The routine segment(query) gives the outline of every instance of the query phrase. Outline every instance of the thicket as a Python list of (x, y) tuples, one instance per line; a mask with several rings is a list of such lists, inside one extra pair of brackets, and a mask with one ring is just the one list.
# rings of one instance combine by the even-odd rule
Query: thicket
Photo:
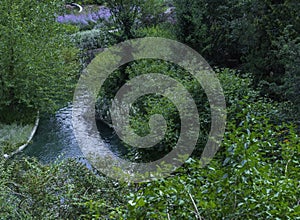
[[(292, 123), (288, 123), (286, 119), (296, 120), (286, 115), (286, 111), (299, 103), (299, 15), (299, 4), (296, 0), (284, 1), (259, 0), (247, 1), (211, 1), (199, 0), (195, 1), (175, 0), (177, 20), (176, 37), (170, 23), (161, 24), (155, 15), (150, 20), (128, 1), (109, 1), (115, 12), (113, 21), (107, 30), (117, 28), (118, 32), (105, 36), (98, 30), (90, 30), (74, 34), (72, 38), (83, 52), (116, 42), (138, 36), (163, 36), (177, 39), (190, 45), (214, 65), (238, 68), (243, 71), (232, 70), (227, 68), (214, 68), (224, 90), (228, 114), (227, 126), (224, 139), (218, 152), (209, 166), (202, 168), (198, 157), (205, 143), (210, 123), (209, 106), (200, 85), (185, 71), (174, 65), (158, 60), (142, 60), (135, 62), (113, 73), (106, 82), (97, 104), (96, 109), (101, 116), (109, 107), (110, 100), (123, 83), (142, 73), (160, 72), (182, 82), (190, 92), (198, 105), (201, 124), (201, 132), (196, 152), (184, 165), (169, 177), (148, 183), (131, 184), (114, 181), (93, 170), (89, 170), (79, 162), (72, 160), (43, 165), (32, 159), (0, 160), (0, 219), (7, 219), (260, 219), (300, 219), (300, 193), (299, 189), (300, 153), (299, 127)], [(46, 47), (40, 50), (29, 49), (24, 45), (37, 45), (48, 41), (57, 49), (58, 42), (52, 38), (48, 38), (45, 31), (61, 36), (63, 47), (69, 45), (59, 30), (72, 32), (69, 25), (51, 23), (57, 19), (51, 15), (49, 22), (54, 30), (45, 28), (41, 23), (43, 11), (56, 8), (51, 3), (39, 2), (37, 9), (38, 14), (31, 12), (26, 15), (28, 0), (11, 4), (2, 4), (3, 10), (11, 9), (14, 14), (9, 18), (7, 13), (0, 17), (1, 33), (0, 49), (15, 48), (7, 43), (11, 38), (4, 38), (10, 32), (18, 44), (16, 48), (20, 54), (14, 62), (38, 53), (30, 60), (45, 61), (53, 58), (52, 62), (42, 62), (33, 66), (15, 62), (18, 73), (24, 74), (21, 70), (33, 69), (35, 73), (45, 73), (33, 75), (20, 88), (24, 97), (36, 92), (33, 87), (28, 86), (38, 77), (50, 76), (41, 88), (47, 89), (54, 82), (65, 85), (65, 76), (60, 68), (74, 59), (75, 51), (66, 50), (54, 52)], [(169, 129), (162, 144), (156, 150), (166, 153), (176, 143), (179, 124), (178, 112), (170, 101), (154, 95), (142, 97), (134, 106), (135, 114), (131, 115), (131, 124), (138, 134), (145, 134), (149, 132), (148, 121), (152, 114), (163, 114), (168, 121)], [(129, 159), (148, 161), (152, 153), (130, 149)], [(41, 107), (49, 103), (42, 99), (41, 104), (33, 105), (40, 96), (34, 96), (36, 100), (25, 103), (27, 107)], [(66, 92), (54, 86), (55, 92), (46, 101), (52, 101)], [(264, 96), (267, 94), (274, 99), (280, 100), (278, 96), (295, 104), (277, 102)], [(118, 3), (123, 3), (127, 13), (118, 13)], [(13, 31), (9, 31), (5, 18), (9, 19), (10, 23), (15, 25)], [(26, 29), (34, 30), (31, 24), (41, 28), (34, 34)], [(7, 68), (0, 76), (10, 76)], [(7, 98), (0, 101), (10, 104), (11, 100)], [(167, 5), (162, 1), (152, 1), (160, 5)], [(8, 56), (0, 58), (3, 65)], [(61, 70), (51, 75), (49, 70)], [(161, 14), (154, 6), (155, 14)], [(29, 21), (30, 16), (37, 18)], [(256, 85), (257, 89), (253, 89), (252, 85)], [(21, 36), (24, 42), (18, 40)]]
[(0, 19), (0, 52), (2, 55), (0, 58), (0, 113), (0, 121), (7, 123), (17, 120), (19, 122), (23, 120), (25, 116), (32, 117), (32, 111), (35, 117), (36, 111), (45, 112), (53, 111), (70, 99), (78, 72), (77, 57), (78, 51), (71, 43), (68, 35), (75, 31), (73, 27), (60, 24), (56, 22), (56, 15), (62, 11), (62, 6), (61, 1), (39, 1), (34, 3), (28, 0), (4, 0), (0, 5), (1, 18)]
[[(59, 162), (45, 166), (31, 160), (13, 160), (0, 163), (0, 185), (1, 205), (0, 214), (1, 218), (46, 219), (161, 219), (167, 218), (173, 219), (193, 219), (197, 218), (212, 219), (297, 219), (300, 214), (299, 201), (300, 141), (298, 132), (293, 125), (282, 122), (281, 104), (258, 97), (259, 92), (254, 90), (250, 87), (251, 81), (248, 77), (244, 78), (236, 76), (237, 72), (227, 69), (217, 71), (227, 99), (229, 115), (227, 129), (221, 147), (213, 161), (206, 168), (201, 168), (200, 161), (195, 157), (189, 159), (184, 166), (167, 178), (154, 181), (149, 183), (131, 184), (114, 181), (95, 172), (75, 161)], [(165, 105), (152, 105), (148, 113), (157, 109), (171, 115)], [(152, 103), (149, 99), (145, 98), (146, 103)], [(144, 65), (143, 61), (135, 67)]]
[[(228, 114), (227, 130), (220, 150), (214, 160), (208, 167), (201, 169), (196, 154), (180, 169), (169, 178), (139, 185), (138, 190), (126, 197), (128, 202), (123, 208), (113, 211), (119, 219), (157, 219), (161, 218), (190, 219), (297, 219), (299, 215), (299, 178), (299, 155), (300, 151), (299, 128), (295, 125), (287, 123), (286, 109), (297, 105), (299, 67), (298, 63), (299, 43), (297, 37), (299, 33), (298, 20), (299, 4), (293, 1), (175, 1), (177, 17), (177, 38), (200, 52), (212, 65), (235, 68), (242, 71), (235, 71), (228, 69), (215, 69), (225, 91)], [(176, 140), (178, 116), (173, 104), (156, 96), (147, 96), (138, 101), (134, 107), (131, 124), (139, 134), (143, 135), (149, 132), (148, 122), (150, 115), (158, 113), (170, 119), (169, 128), (161, 149), (156, 149), (155, 153), (162, 149), (166, 151)], [(136, 61), (125, 69), (129, 79), (146, 72), (163, 72), (182, 82), (188, 87), (200, 91), (197, 84), (186, 76), (183, 71), (167, 65), (162, 61)], [(109, 79), (105, 97), (111, 99), (119, 88), (113, 86), (121, 72), (116, 71), (113, 79)], [(101, 217), (99, 204), (94, 201), (85, 204), (93, 207), (89, 216)], [(209, 106), (200, 102), (202, 112), (201, 119), (208, 120), (203, 125), (206, 132), (209, 125), (209, 117), (204, 109)], [(132, 159), (147, 155), (147, 152), (134, 150)], [(148, 36), (155, 35), (154, 30), (162, 30), (157, 26), (145, 30)], [(206, 139), (203, 133), (197, 147), (201, 150)], [(277, 102), (273, 100), (290, 100), (293, 104)], [(168, 28), (160, 33), (167, 34), (173, 28)], [(199, 100), (203, 101), (206, 99), (197, 93)], [(291, 121), (296, 121), (294, 117)]]
[(189, 45), (198, 51), (213, 65), (237, 68), (254, 75), (254, 79), (253, 83), (255, 87), (262, 86), (261, 95), (267, 95), (276, 100), (291, 100), (295, 105), (299, 105), (299, 78), (300, 74), (298, 61), (299, 53), (300, 16), (299, 18), (300, 4), (298, 0), (284, 0), (280, 1), (266, 0), (258, 0), (244, 1), (236, 0), (232, 1), (188, 0), (173, 0), (176, 7), (177, 25), (177, 36), (179, 40)]

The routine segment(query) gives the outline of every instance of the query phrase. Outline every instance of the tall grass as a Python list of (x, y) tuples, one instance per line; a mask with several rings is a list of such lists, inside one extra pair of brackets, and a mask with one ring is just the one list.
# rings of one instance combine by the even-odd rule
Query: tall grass
[(34, 126), (33, 124), (27, 125), (22, 125), (15, 123), (8, 125), (4, 124), (0, 124), (0, 151), (2, 155), (11, 153), (16, 150), (18, 149), (18, 147), (26, 143), (27, 140)]

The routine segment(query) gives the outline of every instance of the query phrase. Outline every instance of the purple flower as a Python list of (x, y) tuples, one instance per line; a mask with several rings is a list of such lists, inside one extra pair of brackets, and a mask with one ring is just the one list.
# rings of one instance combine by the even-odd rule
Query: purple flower
[(105, 7), (101, 7), (97, 13), (100, 19), (101, 18), (107, 20), (111, 17), (111, 13), (110, 9)]
[(62, 23), (80, 24), (84, 25), (88, 25), (90, 22), (95, 23), (99, 20), (104, 19), (102, 20), (107, 20), (111, 17), (111, 13), (109, 9), (110, 8), (102, 7), (96, 12), (91, 12), (86, 14), (82, 13), (77, 15), (71, 14), (69, 14), (57, 17), (57, 22)]

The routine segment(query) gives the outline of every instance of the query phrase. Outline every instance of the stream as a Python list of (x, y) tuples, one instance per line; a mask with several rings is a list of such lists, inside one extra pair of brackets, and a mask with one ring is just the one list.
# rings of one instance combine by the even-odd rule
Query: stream
[[(22, 153), (24, 155), (37, 158), (40, 162), (45, 163), (51, 163), (60, 160), (70, 158), (75, 158), (87, 165), (90, 166), (88, 162), (84, 158), (83, 154), (77, 142), (73, 131), (72, 120), (72, 104), (66, 107), (61, 109), (54, 115), (42, 116), (36, 133), (31, 143), (26, 147)], [(97, 121), (97, 127), (101, 138), (106, 147), (112, 151), (118, 156), (123, 155), (126, 153), (122, 144), (120, 140), (113, 130), (108, 126), (101, 121)]]

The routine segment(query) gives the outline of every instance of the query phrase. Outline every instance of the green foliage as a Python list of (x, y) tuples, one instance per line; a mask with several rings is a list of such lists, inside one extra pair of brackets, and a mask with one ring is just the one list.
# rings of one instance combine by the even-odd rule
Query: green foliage
[[(200, 116), (201, 132), (196, 153), (184, 165), (169, 177), (148, 183), (132, 184), (126, 185), (109, 179), (88, 169), (84, 165), (72, 160), (43, 165), (32, 159), (0, 160), (0, 219), (219, 219), (299, 219), (300, 214), (299, 203), (300, 141), (298, 128), (292, 124), (284, 123), (285, 116), (281, 108), (287, 108), (288, 104), (275, 102), (260, 96), (260, 91), (252, 89), (250, 85), (264, 79), (265, 83), (261, 85), (264, 93), (272, 89), (272, 93), (290, 99), (295, 105), (299, 104), (299, 40), (297, 36), (299, 28), (299, 18), (295, 12), (299, 8), (296, 1), (203, 1), (176, 1), (179, 26), (178, 37), (212, 59), (214, 63), (229, 65), (244, 64), (244, 69), (253, 71), (253, 75), (245, 74), (229, 69), (215, 69), (225, 93), (228, 113), (228, 121), (224, 139), (218, 153), (210, 165), (202, 169), (198, 155), (205, 143), (210, 124), (209, 105), (204, 92), (198, 82), (180, 67), (160, 60), (141, 60), (130, 64), (110, 75), (105, 83), (96, 107), (99, 116), (104, 116), (109, 123), (109, 110), (111, 100), (123, 83), (143, 73), (160, 73), (169, 76), (183, 84), (191, 94), (198, 107)], [(71, 47), (65, 33), (72, 33), (70, 27), (55, 23), (54, 14), (59, 13), (57, 2), (51, 3), (44, 1), (37, 2), (5, 0), (0, 6), (1, 15), (0, 22), (1, 31), (0, 52), (7, 55), (0, 58), (1, 67), (0, 74), (0, 101), (1, 121), (13, 107), (14, 112), (22, 113), (22, 109), (40, 109), (45, 111), (50, 110), (66, 98), (74, 78), (73, 65), (77, 51)], [(176, 107), (167, 99), (157, 95), (150, 95), (142, 97), (134, 103), (130, 120), (132, 128), (142, 136), (149, 132), (149, 117), (154, 114), (162, 114), (167, 119), (168, 129), (163, 144), (155, 150), (164, 153), (168, 152), (177, 140), (180, 121)], [(136, 1), (136, 8), (132, 7), (132, 1), (110, 1), (115, 11), (115, 26), (120, 29), (118, 41), (141, 35), (167, 37), (173, 36), (162, 24), (149, 27), (138, 7), (143, 1)], [(97, 30), (72, 34), (73, 39), (82, 50), (94, 49), (110, 43), (110, 39)], [(11, 133), (3, 133), (8, 128), (1, 126), (0, 131), (0, 144), (11, 142), (22, 142), (16, 138), (10, 139)], [(150, 160), (154, 157), (141, 158), (149, 153), (145, 151), (131, 151), (135, 159)], [(9, 127), (22, 136), (24, 131), (14, 124)], [(125, 6), (121, 13), (117, 14), (119, 6)], [(148, 1), (149, 11), (151, 4), (158, 1)], [(158, 12), (155, 5), (154, 10), (150, 14)]]
[(138, 35), (144, 36), (147, 37), (159, 37), (171, 39), (176, 40), (176, 37), (171, 28), (167, 27), (167, 24), (160, 24), (155, 26), (149, 27), (143, 27), (138, 29), (137, 31)]
[[(132, 151), (131, 153), (133, 158), (137, 160), (143, 160), (147, 161), (161, 156), (161, 154), (170, 151), (177, 143), (180, 132), (180, 120), (179, 113), (174, 104), (167, 99), (156, 95), (150, 95), (142, 97), (135, 102), (131, 110), (131, 125), (135, 132), (141, 136), (145, 135), (149, 133), (149, 121), (151, 116), (155, 114), (159, 114), (163, 115), (169, 126), (163, 141), (153, 149), (133, 149), (128, 146)], [(148, 59), (130, 63), (125, 72), (128, 76), (129, 80), (141, 74), (159, 73), (169, 76), (182, 84), (190, 93), (198, 108), (201, 126), (200, 131), (199, 145), (198, 148), (202, 149), (206, 140), (210, 125), (210, 116), (207, 98), (200, 84), (187, 72), (178, 66), (159, 60), (152, 60)], [(112, 100), (119, 88), (120, 71), (115, 71), (105, 82), (103, 88), (100, 92), (100, 95), (96, 104), (96, 111), (99, 118), (104, 119), (107, 123), (111, 123), (109, 110)], [(158, 154), (154, 152), (161, 152)]]
[(165, 11), (167, 8), (166, 8), (164, 0), (143, 0), (145, 1), (140, 1), (141, 3), (140, 8), (141, 6), (141, 10), (140, 12), (141, 14), (139, 18), (140, 22), (143, 27), (149, 27), (157, 25), (162, 22), (164, 10)]
[[(295, 64), (291, 64), (291, 58), (295, 59), (297, 53), (299, 30), (299, 9), (300, 4), (294, 0), (274, 1), (268, 0), (240, 1), (242, 0), (228, 1), (213, 1), (203, 0), (197, 1), (179, 0), (175, 1), (177, 20), (177, 36), (179, 40), (189, 45), (198, 51), (212, 64), (222, 66), (238, 68), (246, 72), (254, 73), (254, 86), (262, 85), (262, 94), (270, 97), (276, 100), (284, 100), (281, 98), (286, 98), (291, 101), (296, 102), (292, 95), (296, 95), (299, 89), (294, 84), (290, 86), (291, 78), (295, 77), (299, 71), (299, 65)], [(291, 71), (291, 65), (294, 66)]]
[[(132, 105), (130, 122), (132, 127), (138, 135), (142, 136), (146, 135), (150, 132), (149, 121), (151, 116), (157, 114), (162, 114), (167, 122), (168, 128), (163, 141), (152, 149), (139, 149), (128, 147), (131, 152), (131, 157), (137, 160), (143, 160), (147, 161), (159, 158), (165, 153), (170, 151), (177, 143), (180, 132), (180, 119), (179, 114), (175, 106), (166, 98), (156, 95), (148, 95), (140, 98)], [(198, 143), (194, 155), (200, 155), (205, 145), (210, 127), (210, 108), (205, 94), (199, 83), (191, 75), (181, 68), (164, 61), (156, 60), (141, 60), (132, 63), (127, 67), (126, 72), (130, 80), (142, 74), (159, 73), (169, 76), (182, 84), (189, 92), (192, 96), (198, 109), (200, 122), (200, 130)], [(228, 119), (235, 119), (239, 123), (236, 114), (246, 108), (248, 108), (251, 103), (256, 102), (257, 106), (253, 108), (256, 110), (260, 108), (260, 103), (271, 103), (262, 105), (264, 114), (269, 117), (274, 122), (279, 123), (279, 119), (283, 113), (276, 108), (276, 104), (264, 99), (259, 98), (259, 92), (252, 89), (250, 86), (252, 82), (251, 75), (238, 76), (238, 72), (228, 69), (216, 69), (216, 72), (223, 87), (227, 105)], [(119, 88), (118, 85), (120, 72), (116, 71), (106, 81), (98, 99), (96, 106), (96, 111), (99, 119), (103, 120), (110, 124), (111, 122), (109, 110), (111, 105), (111, 102)]]
[(42, 112), (46, 111), (50, 111), (69, 100), (72, 94), (72, 90), (77, 72), (77, 50), (71, 45), (68, 34), (74, 31), (71, 27), (58, 24), (55, 17), (60, 11), (61, 5), (61, 1), (42, 1), (34, 2), (27, 0), (23, 1), (19, 0), (16, 1), (6, 0), (1, 3), (0, 8), (1, 13), (0, 24), (1, 33), (0, 38), (0, 52), (6, 56), (0, 56), (0, 82), (1, 86), (0, 93), (0, 111), (5, 110), (7, 108), (12, 112), (18, 113), (18, 109), (38, 109)]
[(140, 0), (130, 1), (111, 0), (106, 2), (111, 11), (114, 24), (118, 31), (116, 34), (114, 32), (113, 34), (117, 40), (117, 42), (121, 42), (125, 40), (132, 39), (136, 37), (134, 33), (137, 27), (136, 26), (136, 21), (139, 15), (139, 9), (141, 1)]
[(212, 219), (297, 219), (300, 213), (299, 204), (300, 193), (298, 189), (300, 165), (299, 159), (300, 153), (300, 139), (293, 126), (285, 124), (279, 125), (273, 124), (265, 114), (268, 110), (267, 102), (256, 102), (236, 114), (236, 118), (229, 120), (222, 148), (217, 157), (208, 167), (201, 169), (201, 165), (197, 159), (189, 159), (183, 168), (169, 178), (141, 185), (139, 192), (128, 195), (128, 204), (124, 208), (124, 215), (126, 219), (138, 219), (142, 218), (151, 219), (163, 218), (178, 219), (193, 219), (197, 218)]
[(125, 40), (141, 37), (139, 32), (137, 30), (141, 27), (150, 26), (158, 24), (160, 20), (160, 16), (164, 10), (164, 2), (159, 0), (136, 0), (132, 1), (125, 0), (127, 1), (119, 0), (110, 0), (106, 2), (111, 11), (113, 20), (113, 25), (119, 32), (111, 34), (116, 38), (117, 42), (121, 42)]
[[(280, 105), (259, 97), (258, 92), (250, 88), (251, 77), (240, 78), (235, 71), (227, 69), (216, 70), (227, 98), (229, 116), (224, 139), (217, 155), (207, 167), (201, 169), (201, 162), (196, 156), (190, 159), (170, 177), (147, 183), (125, 185), (89, 171), (86, 167), (74, 161), (67, 161), (44, 166), (32, 160), (17, 160), (4, 162), (0, 160), (0, 218), (35, 219), (182, 219), (297, 219), (300, 214), (299, 204), (300, 138), (296, 127), (291, 124), (282, 123)], [(172, 119), (170, 125), (176, 121), (176, 110), (169, 101), (153, 96), (146, 96), (132, 106), (142, 112), (133, 115), (132, 122), (137, 131), (142, 132), (147, 130), (147, 124), (142, 121), (152, 113), (161, 113)], [(193, 80), (188, 78), (188, 74), (180, 68), (161, 61), (147, 60), (142, 60), (133, 64), (126, 69), (130, 78), (139, 75), (141, 70), (152, 72), (162, 72), (175, 78), (184, 84), (192, 94), (194, 86), (199, 87)], [(206, 102), (196, 88), (199, 103)], [(168, 111), (164, 110), (169, 107)]]
[(111, 44), (111, 40), (109, 39), (107, 35), (105, 35), (103, 30), (96, 29), (92, 29), (92, 30), (78, 32), (72, 35), (72, 37), (75, 42), (77, 47), (78, 47), (82, 50), (89, 50), (107, 47), (107, 46)]
[[(299, 134), (295, 126), (283, 122), (284, 116), (280, 104), (259, 96), (259, 92), (251, 88), (253, 77), (249, 74), (241, 74), (236, 71), (228, 69), (215, 69), (223, 87), (227, 103), (228, 117), (227, 128), (223, 142), (216, 157), (208, 167), (202, 169), (197, 154), (175, 173), (171, 177), (148, 183), (139, 184), (138, 191), (126, 195), (127, 203), (115, 211), (119, 219), (193, 219), (197, 218), (212, 219), (296, 219), (300, 215), (299, 203), (300, 194), (298, 189), (299, 185), (300, 158), (300, 141)], [(178, 116), (175, 107), (167, 100), (157, 96), (150, 95), (140, 98), (132, 107), (131, 125), (139, 135), (145, 135), (149, 130), (148, 126), (149, 116), (153, 114), (163, 114), (168, 121), (171, 128), (168, 132), (162, 146), (166, 148), (174, 143), (178, 121)], [(202, 112), (204, 107), (208, 105), (199, 91), (199, 85), (183, 70), (175, 66), (161, 61), (142, 60), (132, 63), (126, 70), (130, 79), (135, 77), (142, 73), (151, 73), (156, 72), (168, 75), (184, 84), (187, 89), (193, 94), (196, 102), (201, 105)], [(135, 159), (148, 154), (144, 151), (134, 155)], [(93, 202), (93, 211), (103, 207)], [(210, 118), (207, 114), (202, 114), (201, 120)], [(155, 149), (156, 156), (159, 149)], [(153, 155), (149, 157), (153, 159)]]
[(285, 99), (290, 100), (296, 107), (295, 111), (300, 111), (300, 67), (299, 69), (300, 63), (300, 38), (298, 37), (292, 41), (289, 32), (288, 34), (288, 28), (285, 36), (279, 38), (278, 43), (278, 48), (280, 48), (278, 56), (282, 65), (284, 65), (285, 70), (285, 74), (282, 79), (283, 83), (281, 86), (277, 86), (275, 91), (272, 91), (277, 94), (285, 97)]
[(176, 8), (177, 24), (177, 38), (182, 42), (187, 44), (196, 50), (213, 64), (224, 64), (230, 59), (236, 59), (235, 50), (236, 45), (231, 41), (230, 36), (232, 28), (229, 22), (234, 18), (236, 12), (233, 6), (235, 1), (221, 1), (195, 0), (191, 1), (187, 0), (175, 0), (174, 3)]
[[(156, 152), (169, 152), (176, 144), (178, 140), (181, 125), (179, 113), (174, 104), (169, 100), (160, 96), (154, 95), (150, 95), (138, 99), (132, 109), (132, 113), (131, 124), (133, 129), (142, 136), (149, 133), (149, 124), (150, 116), (156, 114), (162, 114), (167, 122), (168, 128), (166, 132), (164, 140), (154, 149), (143, 149), (139, 155), (143, 155), (143, 158), (147, 160), (147, 156), (153, 160), (157, 157), (160, 158), (161, 155)], [(189, 92), (192, 96), (198, 109), (201, 127), (200, 128), (198, 149), (202, 149), (206, 140), (208, 130), (210, 121), (209, 108), (206, 95), (197, 80), (191, 76), (188, 72), (178, 66), (159, 60), (143, 60), (134, 63), (126, 70), (130, 80), (137, 76), (143, 74), (160, 73), (169, 76), (182, 84)], [(139, 158), (139, 156), (135, 154), (135, 158)], [(180, 94), (176, 95), (179, 99)], [(150, 154), (146, 152), (150, 150)], [(147, 87), (147, 84), (143, 85)]]
[(79, 49), (80, 49), (81, 53), (81, 62), (83, 67), (86, 67), (95, 56), (105, 48), (115, 43), (114, 39), (109, 35), (107, 34), (107, 30), (101, 29), (91, 29), (93, 30), (81, 31), (76, 33), (71, 36), (72, 40)]
[(27, 125), (23, 126), (15, 123), (10, 125), (6, 125), (0, 124), (0, 151), (1, 155), (6, 154), (8, 154), (16, 150), (21, 145), (26, 143), (30, 135), (33, 128), (33, 125)]
[(5, 164), (0, 160), (0, 201), (0, 219), (79, 219), (81, 215), (83, 220), (86, 213), (93, 213), (89, 205), (92, 200), (105, 203), (101, 210), (101, 216), (104, 216), (111, 211), (112, 206), (114, 210), (123, 201), (122, 197), (118, 196), (121, 192), (125, 193), (122, 186), (117, 183), (96, 175), (90, 171), (83, 165), (73, 160), (52, 164), (48, 166), (39, 164), (36, 160), (23, 160), (10, 161)]
[(281, 37), (285, 35), (285, 30), (289, 27), (290, 31), (293, 32), (288, 39), (293, 40), (299, 33), (299, 16), (298, 18), (299, 5), (294, 1), (281, 1), (277, 2), (275, 1), (265, 0), (263, 1), (257, 1), (242, 3), (238, 6), (244, 11), (249, 11), (241, 20), (241, 24), (245, 29), (248, 28), (249, 32), (242, 32), (238, 35), (241, 37), (240, 42), (242, 47), (248, 47), (244, 54), (244, 57), (246, 61), (246, 68), (251, 72), (257, 75), (258, 79), (264, 79), (270, 81), (276, 82), (278, 76), (281, 77), (282, 73), (282, 67), (276, 56), (280, 49), (276, 47), (275, 42)]

